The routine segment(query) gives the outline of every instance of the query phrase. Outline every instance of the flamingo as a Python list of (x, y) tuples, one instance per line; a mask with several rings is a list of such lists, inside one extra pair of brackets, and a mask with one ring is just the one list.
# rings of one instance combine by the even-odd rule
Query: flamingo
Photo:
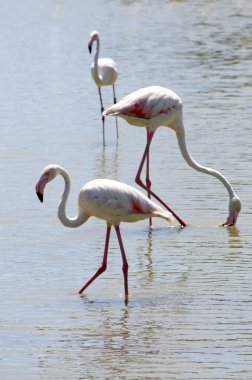
[[(117, 66), (114, 60), (107, 58), (99, 58), (100, 43), (99, 34), (97, 31), (92, 31), (90, 34), (90, 39), (88, 45), (89, 51), (91, 55), (92, 51), (92, 47), (94, 42), (96, 41), (96, 51), (94, 61), (91, 66), (91, 73), (92, 77), (98, 88), (101, 108), (101, 114), (104, 110), (103, 103), (102, 99), (101, 90), (101, 86), (107, 86), (111, 85), (113, 89), (113, 99), (115, 104), (116, 102), (115, 87), (115, 83), (117, 79), (118, 73)], [(102, 114), (103, 136), (103, 144), (105, 147), (105, 119)], [(117, 138), (119, 137), (118, 132), (118, 128), (117, 117), (116, 120), (116, 126)]]
[[(226, 221), (221, 226), (231, 226), (235, 225), (241, 208), (241, 201), (226, 178), (219, 172), (211, 168), (206, 167), (197, 163), (189, 153), (186, 143), (182, 112), (183, 104), (179, 96), (172, 91), (166, 88), (158, 86), (150, 86), (138, 90), (126, 96), (121, 100), (104, 111), (103, 115), (112, 115), (121, 117), (126, 120), (129, 124), (140, 127), (145, 127), (147, 131), (147, 144), (138, 170), (136, 175), (135, 182), (139, 185), (162, 204), (166, 209), (172, 213), (182, 226), (186, 226), (186, 223), (177, 216), (174, 211), (159, 198), (151, 189), (151, 184), (149, 176), (148, 159), (150, 145), (153, 138), (154, 134), (158, 127), (163, 126), (171, 128), (175, 132), (180, 150), (183, 157), (188, 164), (196, 170), (215, 177), (221, 181), (227, 190), (229, 197), (229, 214)], [(147, 161), (147, 167), (146, 186), (141, 179), (141, 174), (145, 161)]]
[(58, 218), (64, 226), (75, 228), (83, 224), (92, 216), (107, 221), (107, 227), (104, 251), (102, 263), (96, 273), (85, 284), (79, 291), (79, 295), (100, 275), (106, 270), (109, 243), (111, 228), (113, 226), (116, 232), (122, 257), (123, 267), (122, 267), (124, 278), (125, 301), (128, 299), (128, 264), (124, 248), (120, 231), (120, 222), (136, 222), (147, 218), (154, 217), (163, 218), (172, 224), (173, 218), (171, 214), (150, 200), (146, 196), (136, 189), (126, 184), (108, 179), (98, 179), (88, 182), (81, 188), (78, 199), (78, 210), (77, 215), (73, 218), (69, 218), (66, 214), (66, 204), (70, 191), (70, 177), (66, 170), (58, 165), (52, 164), (45, 167), (40, 178), (35, 187), (37, 195), (40, 201), (43, 202), (43, 195), (46, 185), (58, 175), (63, 177), (65, 184), (65, 188), (60, 202), (58, 208)]

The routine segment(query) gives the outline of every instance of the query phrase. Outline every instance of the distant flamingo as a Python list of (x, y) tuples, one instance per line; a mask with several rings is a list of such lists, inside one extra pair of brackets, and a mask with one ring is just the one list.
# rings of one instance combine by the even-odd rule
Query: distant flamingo
[(92, 216), (105, 220), (107, 223), (107, 228), (104, 252), (102, 264), (94, 275), (79, 291), (80, 294), (102, 273), (107, 269), (107, 259), (111, 225), (115, 228), (121, 252), (123, 264), (122, 268), (124, 277), (125, 300), (128, 300), (128, 264), (122, 241), (120, 230), (120, 222), (135, 222), (152, 217), (159, 217), (173, 223), (172, 215), (150, 200), (143, 194), (129, 185), (108, 179), (97, 179), (89, 182), (81, 188), (78, 200), (78, 214), (73, 218), (69, 218), (66, 214), (66, 204), (70, 191), (70, 178), (66, 170), (57, 165), (49, 165), (44, 170), (35, 188), (39, 200), (43, 203), (43, 194), (46, 185), (58, 175), (62, 176), (65, 182), (65, 187), (58, 209), (58, 217), (64, 226), (74, 228), (78, 227), (87, 221)]
[[(136, 183), (146, 190), (154, 197), (165, 207), (169, 210), (182, 226), (186, 226), (186, 223), (181, 220), (156, 194), (151, 191), (151, 184), (149, 176), (148, 157), (150, 145), (154, 134), (158, 127), (163, 126), (171, 128), (176, 134), (178, 143), (182, 156), (188, 164), (196, 170), (213, 176), (217, 178), (223, 183), (227, 190), (229, 195), (229, 215), (226, 221), (222, 226), (230, 226), (235, 225), (241, 208), (241, 201), (234, 191), (231, 185), (225, 177), (219, 172), (211, 168), (206, 167), (199, 164), (194, 160), (187, 149), (185, 137), (185, 130), (183, 124), (182, 105), (182, 101), (175, 93), (168, 89), (157, 86), (152, 86), (140, 89), (126, 96), (120, 101), (103, 112), (104, 115), (110, 115), (119, 116), (123, 118), (130, 124), (141, 127), (146, 127), (147, 131), (147, 144), (135, 179)], [(144, 185), (141, 179), (141, 175), (144, 164), (147, 159), (147, 170), (146, 185)]]
[[(96, 31), (92, 31), (90, 34), (90, 38), (88, 46), (91, 55), (92, 50), (92, 46), (95, 40), (97, 44), (96, 47), (96, 51), (94, 61), (91, 66), (91, 74), (95, 83), (98, 87), (100, 101), (101, 107), (101, 114), (104, 110), (102, 98), (101, 91), (101, 86), (107, 86), (111, 85), (113, 88), (113, 95), (114, 103), (116, 103), (115, 87), (115, 83), (118, 75), (117, 67), (115, 61), (109, 58), (99, 58), (100, 41), (99, 37), (99, 33)], [(105, 145), (105, 119), (102, 114), (103, 136), (103, 145)], [(118, 128), (117, 117), (116, 119), (116, 123), (117, 139), (118, 137)]]

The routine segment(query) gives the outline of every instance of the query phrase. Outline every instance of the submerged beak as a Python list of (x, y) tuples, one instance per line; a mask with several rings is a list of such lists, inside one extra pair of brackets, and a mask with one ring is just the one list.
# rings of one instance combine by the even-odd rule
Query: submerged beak
[(239, 213), (239, 211), (234, 211), (230, 213), (226, 221), (226, 222), (221, 225), (222, 227), (225, 226), (229, 227), (231, 226), (235, 226)]
[(40, 201), (43, 202), (43, 195), (45, 187), (48, 181), (48, 173), (43, 173), (36, 185), (35, 187), (36, 193)]

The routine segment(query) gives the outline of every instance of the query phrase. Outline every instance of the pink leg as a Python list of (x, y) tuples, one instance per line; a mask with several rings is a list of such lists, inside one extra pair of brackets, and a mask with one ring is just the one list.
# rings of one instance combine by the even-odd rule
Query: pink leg
[[(151, 186), (150, 175), (150, 164), (149, 166), (150, 160), (150, 151), (149, 149), (146, 158), (146, 183), (148, 195), (149, 200), (151, 197), (150, 190)], [(146, 128), (147, 136), (147, 145), (151, 137), (151, 133), (148, 128)], [(149, 225), (151, 228), (152, 224), (152, 218), (149, 218)]]
[(79, 290), (79, 294), (81, 294), (96, 278), (105, 271), (106, 271), (107, 266), (107, 262), (108, 250), (110, 234), (111, 230), (111, 226), (109, 225), (108, 224), (107, 229), (106, 238), (105, 243), (103, 259), (102, 264), (93, 277)]
[(126, 302), (128, 299), (128, 264), (126, 256), (124, 249), (122, 240), (119, 226), (118, 224), (115, 228), (117, 235), (118, 240), (121, 252), (123, 264), (122, 271), (123, 269), (124, 279), (125, 297)]
[(153, 192), (151, 190), (148, 186), (144, 185), (144, 184), (141, 179), (141, 175), (143, 168), (145, 162), (148, 156), (151, 142), (154, 135), (154, 132), (149, 132), (148, 141), (141, 161), (140, 164), (135, 180), (136, 183), (148, 192), (148, 196), (150, 194), (168, 210), (180, 224), (184, 227), (186, 226), (186, 223), (165, 203)]

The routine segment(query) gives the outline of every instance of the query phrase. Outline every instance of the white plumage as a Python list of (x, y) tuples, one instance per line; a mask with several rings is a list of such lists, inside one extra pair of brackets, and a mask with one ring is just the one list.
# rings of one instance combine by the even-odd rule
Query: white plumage
[[(101, 114), (104, 110), (101, 92), (101, 86), (112, 86), (113, 90), (113, 99), (115, 104), (116, 102), (115, 87), (115, 83), (117, 79), (118, 75), (117, 65), (116, 65), (115, 61), (109, 58), (99, 58), (100, 45), (100, 41), (99, 34), (96, 30), (90, 33), (90, 39), (88, 44), (89, 52), (92, 53), (92, 47), (94, 42), (96, 42), (96, 51), (93, 62), (91, 66), (91, 74), (94, 81), (98, 87), (100, 101), (101, 107)], [(105, 120), (102, 114), (103, 136), (103, 143), (105, 146)], [(117, 118), (116, 120), (116, 124), (117, 138), (118, 136), (118, 131)]]
[(128, 265), (122, 242), (119, 226), (121, 222), (135, 222), (152, 217), (160, 217), (170, 222), (174, 222), (171, 214), (164, 210), (146, 197), (146, 196), (136, 189), (126, 184), (108, 179), (97, 179), (89, 182), (81, 188), (78, 200), (78, 214), (73, 218), (69, 218), (66, 214), (66, 204), (70, 191), (70, 178), (66, 170), (58, 165), (49, 165), (44, 170), (35, 188), (40, 201), (43, 202), (44, 187), (58, 175), (63, 176), (65, 183), (65, 187), (58, 209), (58, 216), (63, 225), (74, 228), (83, 224), (92, 216), (105, 220), (107, 223), (107, 234), (102, 265), (94, 276), (80, 289), (79, 293), (82, 293), (93, 280), (106, 270), (106, 266), (111, 225), (115, 228), (120, 246), (123, 262), (123, 267), (125, 290), (125, 297), (127, 300), (128, 294), (128, 286), (127, 271)]
[(121, 100), (104, 111), (104, 115), (108, 115), (119, 116), (125, 119), (130, 124), (141, 127), (146, 127), (151, 131), (155, 131), (156, 127), (169, 124), (170, 128), (178, 113), (177, 111), (182, 109), (182, 101), (180, 97), (171, 90), (158, 86), (150, 86), (138, 90), (126, 96)]
[(98, 87), (105, 86), (113, 85), (116, 82), (118, 75), (117, 67), (115, 61), (109, 58), (99, 58), (98, 61), (94, 61), (91, 66), (91, 74), (93, 79)]
[(122, 222), (134, 222), (154, 216), (158, 217), (158, 216), (171, 221), (171, 215), (163, 210), (162, 208), (147, 198), (146, 196), (136, 189), (126, 184), (116, 181), (108, 179), (98, 179), (89, 182), (80, 190), (79, 203), (82, 209), (89, 215), (105, 220), (112, 225), (116, 225)]
[[(185, 131), (183, 123), (182, 102), (179, 96), (172, 91), (166, 88), (158, 86), (150, 86), (136, 91), (126, 96), (120, 101), (103, 112), (103, 115), (111, 115), (123, 117), (129, 124), (136, 126), (141, 126), (147, 128), (147, 143), (136, 177), (136, 183), (138, 184), (148, 192), (149, 198), (152, 194), (164, 207), (166, 207), (181, 224), (182, 226), (186, 226), (185, 222), (175, 214), (175, 212), (160, 199), (151, 189), (151, 183), (149, 175), (149, 149), (154, 134), (158, 127), (163, 126), (168, 127), (175, 131), (178, 143), (182, 156), (188, 164), (196, 170), (213, 176), (217, 178), (223, 183), (227, 190), (229, 195), (229, 214), (225, 223), (223, 224), (228, 226), (235, 225), (241, 208), (241, 201), (234, 191), (231, 185), (225, 177), (219, 172), (211, 168), (206, 167), (197, 163), (190, 154), (187, 148), (185, 136)], [(146, 184), (142, 183), (141, 176), (142, 170), (146, 161), (147, 167)]]

